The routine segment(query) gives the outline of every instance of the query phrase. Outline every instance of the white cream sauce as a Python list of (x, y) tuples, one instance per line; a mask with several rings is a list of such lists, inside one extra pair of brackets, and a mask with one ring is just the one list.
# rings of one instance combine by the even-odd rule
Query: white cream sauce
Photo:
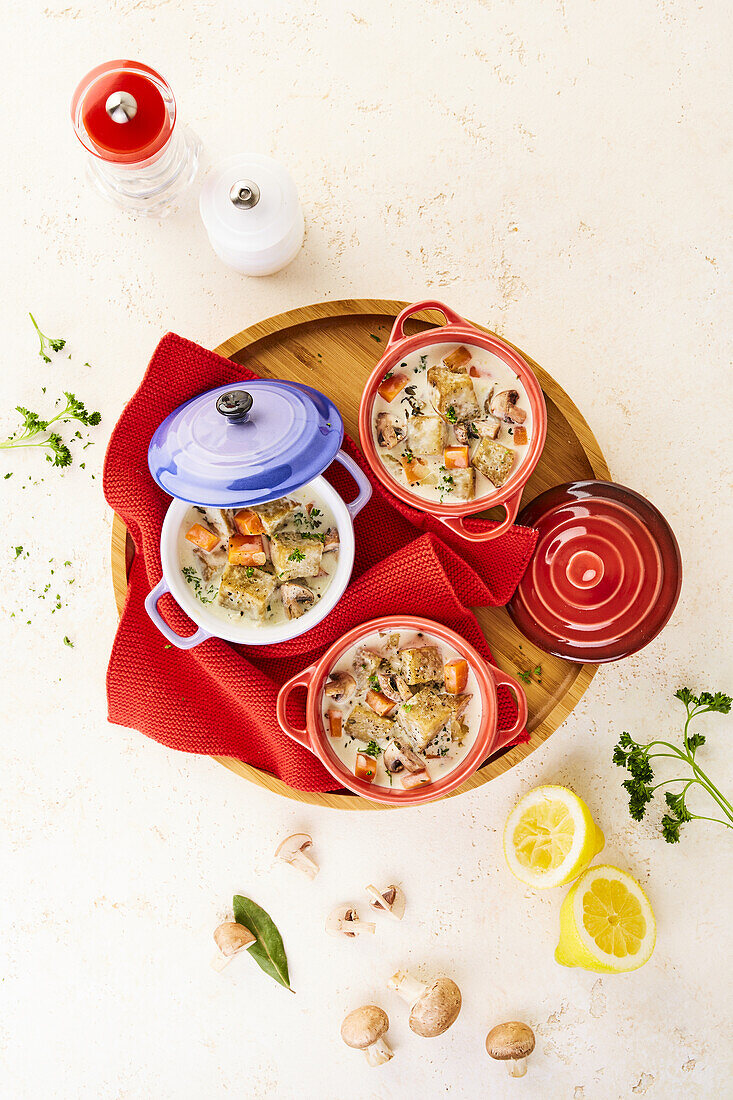
[[(513, 389), (519, 392), (517, 406), (527, 413), (523, 426), (527, 434), (527, 444), (519, 446), (513, 442), (514, 425), (503, 421), (495, 440), (516, 453), (509, 477), (518, 469), (527, 453), (533, 434), (532, 411), (525, 389), (515, 372), (501, 359), (484, 349), (467, 344), (436, 344), (410, 354), (392, 369), (393, 374), (408, 374), (410, 395), (404, 390), (389, 403), (376, 392), (372, 412), (372, 431), (375, 448), (391, 477), (404, 488), (424, 499), (449, 504), (457, 501), (451, 496), (452, 491), (443, 466), (443, 455), (421, 455), (416, 449), (412, 452), (431, 469), (426, 482), (410, 485), (401, 469), (397, 468), (385, 455), (398, 461), (400, 455), (411, 450), (409, 438), (389, 449), (379, 445), (376, 428), (376, 419), (380, 411), (403, 417), (408, 425), (413, 409), (409, 397), (429, 416), (438, 416), (432, 402), (438, 396), (434, 386), (428, 382), (427, 373), (431, 366), (442, 366), (444, 359), (459, 347), (465, 347), (472, 353), (467, 369), (475, 368), (480, 377), (470, 377), (482, 418), (485, 414), (483, 405), (493, 389), (495, 393)], [(496, 486), (476, 469), (474, 500), (496, 492)], [(454, 428), (448, 423), (446, 447), (457, 444)], [(469, 438), (469, 457), (472, 457), (481, 440)]]
[[(448, 775), (469, 753), (476, 739), (481, 720), (481, 698), (478, 683), (469, 663), (467, 685), (461, 694), (472, 696), (461, 718), (467, 729), (461, 743), (451, 740), (447, 731), (438, 733), (441, 748), (448, 748), (444, 755), (427, 758), (424, 752), (418, 752), (432, 780), (436, 781)], [(348, 771), (354, 775), (357, 754), (367, 747), (365, 742), (349, 737), (345, 731), (346, 722), (356, 704), (366, 705), (366, 694), (372, 685), (368, 684), (340, 703), (323, 694), (321, 702), (321, 716), (329, 745)], [(343, 654), (330, 670), (329, 677), (340, 671), (350, 672), (356, 679), (359, 662), (357, 652), (363, 648), (379, 653), (396, 652), (387, 648), (389, 638), (399, 638), (397, 650), (434, 644), (441, 652), (444, 665), (449, 660), (462, 659), (462, 655), (451, 646), (427, 634), (404, 630), (381, 632), (366, 635)], [(401, 773), (393, 776), (385, 769), (381, 752), (376, 759), (376, 773), (373, 785), (402, 790)], [(330, 709), (338, 710), (342, 715), (344, 731), (339, 738), (330, 737), (328, 715)], [(394, 735), (417, 752), (399, 724), (395, 722)], [(382, 750), (387, 744), (387, 739), (377, 739), (377, 743)], [(429, 685), (420, 684), (413, 687), (414, 693)], [(444, 693), (444, 684), (440, 681), (436, 687), (439, 692)], [(430, 744), (426, 752), (432, 752)]]
[[(217, 598), (222, 574), (227, 562), (226, 541), (210, 555), (205, 555), (208, 564), (215, 569), (208, 582), (203, 580), (201, 563), (194, 549), (194, 545), (185, 538), (186, 533), (196, 522), (217, 531), (217, 528), (206, 508), (192, 505), (187, 511), (179, 531), (178, 540), (178, 557), (182, 575), (189, 585), (192, 595), (203, 603), (213, 615), (229, 622), (242, 621), (266, 631), (268, 627), (289, 621), (277, 588), (273, 593), (264, 621), (231, 607), (220, 604)], [(306, 487), (288, 495), (288, 499), (300, 502), (300, 507), (289, 515), (277, 529), (276, 534), (305, 530), (324, 534), (330, 528), (336, 528), (336, 521), (330, 509)], [(315, 607), (330, 583), (338, 562), (338, 551), (322, 554), (321, 565), (327, 576), (305, 578), (303, 582), (316, 593)], [(314, 503), (320, 514), (311, 518), (306, 511), (306, 505)], [(240, 509), (232, 509), (228, 511), (230, 518)], [(269, 537), (262, 535), (266, 550)]]

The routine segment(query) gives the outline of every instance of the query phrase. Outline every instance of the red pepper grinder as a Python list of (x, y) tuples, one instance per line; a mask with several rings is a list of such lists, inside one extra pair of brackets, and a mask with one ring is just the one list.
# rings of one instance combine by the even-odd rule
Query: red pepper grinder
[(195, 178), (201, 146), (200, 140), (191, 129), (176, 123), (176, 105), (172, 91), (161, 75), (147, 65), (127, 60), (115, 60), (96, 67), (83, 78), (72, 97), (71, 114), (77, 136), (89, 153), (88, 170), (92, 183), (110, 201), (132, 213), (161, 217), (175, 211), (181, 196)]

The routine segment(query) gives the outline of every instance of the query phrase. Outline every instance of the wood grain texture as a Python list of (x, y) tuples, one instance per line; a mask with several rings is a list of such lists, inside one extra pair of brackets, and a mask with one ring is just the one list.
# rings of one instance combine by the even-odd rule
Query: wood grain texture
[[(219, 354), (250, 368), (263, 377), (286, 378), (305, 383), (325, 392), (339, 405), (348, 435), (358, 441), (358, 407), (363, 385), (386, 346), (393, 320), (407, 303), (385, 300), (356, 299), (319, 303), (284, 313), (254, 324), (213, 349)], [(560, 727), (581, 698), (599, 667), (592, 664), (579, 665), (543, 653), (519, 633), (504, 608), (478, 608), (473, 610), (486, 636), (497, 664), (512, 675), (542, 666), (541, 683), (533, 676), (527, 687), (530, 741), (497, 754), (448, 798), (484, 784), (522, 761)], [(547, 440), (541, 459), (523, 491), (522, 506), (552, 485), (585, 478), (611, 479), (601, 448), (583, 417), (561, 386), (529, 356), (517, 348), (534, 370), (544, 391), (548, 412)], [(218, 761), (237, 774), (280, 795), (311, 804), (349, 810), (376, 810), (388, 808), (347, 793), (309, 793), (295, 790), (276, 777), (231, 758), (217, 757)], [(112, 576), (117, 609), (121, 615), (127, 591), (127, 577), (135, 548), (120, 517), (114, 516), (112, 532)], [(405, 327), (408, 335), (444, 321), (439, 313), (427, 312), (412, 317)], [(499, 518), (501, 511), (484, 513)]]

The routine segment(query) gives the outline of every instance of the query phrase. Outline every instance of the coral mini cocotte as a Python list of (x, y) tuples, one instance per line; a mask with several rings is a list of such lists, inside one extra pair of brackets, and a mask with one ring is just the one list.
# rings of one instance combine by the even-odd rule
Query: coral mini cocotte
[[(359, 432), (362, 449), (375, 475), (383, 486), (406, 504), (435, 516), (453, 532), (467, 541), (480, 542), (498, 538), (515, 522), (523, 489), (539, 460), (546, 439), (547, 415), (543, 393), (536, 377), (522, 356), (503, 340), (476, 327), (439, 301), (422, 301), (406, 308), (396, 317), (384, 354), (368, 379), (361, 398), (359, 414)], [(491, 365), (495, 363), (504, 397), (515, 384), (527, 406), (521, 411), (522, 421), (531, 426), (531, 433), (521, 451), (515, 452), (513, 465), (498, 487), (485, 480), (472, 498), (450, 503), (441, 499), (426, 499), (410, 489), (409, 484), (388, 468), (375, 440), (375, 412), (386, 378), (398, 374), (407, 367), (412, 382), (424, 383), (428, 358), (439, 363), (446, 352), (444, 345), (453, 345), (464, 362), (444, 368), (477, 380), (483, 388), (491, 379)], [(468, 532), (463, 518), (496, 506), (503, 506), (506, 518), (494, 528), (483, 532)], [(437, 310), (445, 316), (447, 323), (406, 337), (404, 327), (409, 318), (424, 310)], [(482, 365), (480, 369), (466, 366), (474, 356)], [(440, 413), (426, 406), (431, 421), (439, 418)], [(466, 447), (464, 458), (453, 459), (463, 466), (467, 466), (468, 452)], [(393, 400), (390, 407), (402, 412), (401, 400)], [(462, 447), (449, 447), (445, 452), (447, 465), (449, 451), (462, 451)], [(495, 435), (479, 442), (490, 448)], [(494, 445), (494, 449), (504, 454), (509, 448)], [(449, 428), (453, 423), (449, 405), (447, 419)], [(492, 391), (482, 389), (482, 398), (488, 392), (487, 405)], [(410, 433), (403, 437), (410, 446)], [(470, 465), (476, 466), (475, 452)]]
[[(515, 679), (489, 663), (462, 637), (442, 624), (429, 620), (406, 616), (389, 616), (364, 623), (353, 629), (331, 646), (318, 662), (308, 667), (283, 685), (277, 698), (277, 719), (284, 733), (315, 754), (340, 785), (367, 799), (395, 807), (414, 806), (441, 798), (454, 791), (481, 766), (490, 755), (513, 742), (527, 723), (527, 703), (523, 689)], [(470, 686), (475, 693), (475, 728), (470, 734), (473, 739), (469, 748), (454, 767), (423, 785), (403, 788), (401, 779), (396, 775), (392, 785), (380, 785), (361, 778), (347, 767), (334, 746), (337, 739), (341, 744), (348, 731), (338, 729), (338, 739), (326, 728), (323, 711), (324, 689), (334, 669), (350, 650), (377, 634), (385, 638), (397, 634), (419, 635), (421, 645), (442, 647), (458, 656), (451, 664), (465, 662), (470, 673)], [(517, 719), (510, 729), (498, 731), (497, 688), (502, 685), (509, 688), (517, 699)], [(306, 690), (305, 727), (295, 726), (287, 716), (289, 696), (297, 689)]]

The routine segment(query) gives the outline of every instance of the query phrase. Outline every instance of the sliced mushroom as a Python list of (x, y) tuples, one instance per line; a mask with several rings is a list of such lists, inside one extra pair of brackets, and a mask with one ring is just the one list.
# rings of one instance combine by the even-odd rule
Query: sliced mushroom
[(484, 419), (473, 421), (471, 425), (473, 431), (479, 439), (486, 438), (495, 440), (499, 433), (501, 425), (501, 420), (491, 415), (487, 415)]
[(462, 1001), (460, 990), (456, 983), (446, 977), (441, 977), (428, 984), (415, 980), (406, 971), (397, 971), (387, 983), (410, 1007), (409, 1027), (420, 1037), (435, 1037), (441, 1035), (454, 1023), (460, 1012)]
[(488, 410), (490, 414), (505, 422), (523, 424), (526, 419), (526, 411), (519, 408), (516, 404), (520, 396), (518, 391), (509, 389), (499, 392), (492, 397)]
[(328, 934), (335, 936), (342, 935), (352, 938), (360, 934), (374, 934), (376, 927), (374, 923), (360, 920), (357, 910), (348, 903), (337, 907), (330, 913), (326, 920), (325, 929)]
[(353, 676), (349, 673), (345, 671), (337, 671), (332, 673), (330, 678), (324, 688), (324, 693), (335, 702), (340, 702), (350, 696), (356, 688), (356, 682)]
[(295, 582), (286, 582), (280, 586), (281, 599), (287, 616), (290, 620), (299, 618), (315, 604), (316, 597), (314, 592), (307, 585)]
[(406, 438), (407, 433), (405, 421), (388, 412), (379, 412), (376, 418), (376, 425), (377, 441), (380, 447), (391, 449)]
[(383, 762), (387, 771), (393, 775), (405, 771), (415, 774), (424, 770), (425, 766), (424, 761), (408, 746), (393, 739), (388, 742), (383, 755)]
[(370, 905), (373, 909), (386, 912), (396, 920), (402, 920), (405, 911), (406, 901), (404, 893), (398, 885), (390, 885), (382, 892), (372, 885), (368, 885), (365, 889), (370, 898)]
[(220, 508), (207, 508), (207, 515), (217, 534), (226, 541), (230, 535), (237, 533), (236, 527), (233, 521), (232, 513), (228, 509)]
[(285, 838), (278, 847), (275, 853), (276, 858), (291, 865), (306, 874), (311, 880), (315, 878), (319, 870), (319, 866), (306, 852), (312, 847), (313, 843), (311, 836), (304, 833), (296, 833)]
[(467, 422), (460, 422), (453, 426), (456, 439), (459, 444), (464, 445), (468, 444), (469, 440), (469, 430)]
[(379, 1006), (367, 1005), (353, 1011), (346, 1016), (341, 1027), (341, 1036), (346, 1046), (363, 1051), (370, 1066), (377, 1066), (388, 1062), (393, 1056), (393, 1052), (384, 1036), (389, 1028), (389, 1017)]
[(216, 570), (216, 567), (211, 564), (209, 560), (210, 555), (198, 547), (193, 547), (193, 553), (198, 563), (198, 568), (204, 583), (208, 583)]
[(486, 1051), (494, 1060), (507, 1061), (509, 1075), (515, 1077), (525, 1076), (527, 1068), (527, 1059), (534, 1049), (535, 1045), (535, 1037), (531, 1028), (524, 1023), (517, 1021), (510, 1021), (495, 1026), (488, 1034), (486, 1040)]
[(214, 939), (220, 953), (212, 961), (212, 967), (220, 972), (238, 952), (249, 947), (256, 942), (256, 937), (244, 926), (236, 922), (227, 921), (219, 925), (214, 932)]
[(336, 552), (339, 550), (340, 544), (339, 534), (337, 528), (333, 527), (328, 529), (326, 532), (324, 542), (323, 553)]

